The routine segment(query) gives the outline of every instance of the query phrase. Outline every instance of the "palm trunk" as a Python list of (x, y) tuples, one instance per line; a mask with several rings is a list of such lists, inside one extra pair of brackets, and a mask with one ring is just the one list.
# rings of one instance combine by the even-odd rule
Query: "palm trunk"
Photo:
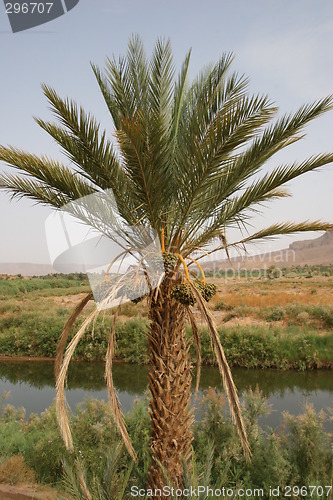
[(151, 325), (148, 345), (151, 355), (149, 379), (149, 385), (152, 397), (150, 404), (152, 461), (149, 473), (149, 487), (153, 489), (162, 488), (170, 481), (174, 487), (180, 487), (183, 482), (183, 468), (182, 459), (188, 464), (191, 457), (191, 446), (193, 438), (191, 427), (193, 420), (193, 414), (190, 408), (191, 391), (192, 367), (189, 357), (189, 344), (185, 336), (185, 310), (184, 306), (171, 297), (171, 287), (176, 281), (165, 280), (160, 288), (157, 298), (153, 297), (150, 304), (150, 315)]

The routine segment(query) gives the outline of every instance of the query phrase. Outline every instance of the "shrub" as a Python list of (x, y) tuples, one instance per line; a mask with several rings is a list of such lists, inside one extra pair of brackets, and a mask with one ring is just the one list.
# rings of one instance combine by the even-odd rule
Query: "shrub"
[(282, 320), (285, 316), (285, 310), (283, 307), (277, 306), (270, 311), (266, 317), (267, 320), (270, 321), (278, 321)]
[[(248, 464), (243, 456), (238, 435), (231, 420), (224, 395), (210, 388), (204, 395), (201, 402), (201, 420), (194, 425), (193, 464), (196, 474), (189, 473), (187, 480), (198, 481), (202, 477), (206, 477), (208, 459), (210, 456), (210, 483), (233, 487), (262, 488), (267, 492), (270, 485), (321, 484), (332, 477), (332, 461), (333, 457), (332, 436), (325, 428), (328, 419), (324, 413), (317, 414), (311, 406), (306, 406), (303, 414), (296, 417), (286, 414), (283, 425), (278, 430), (263, 430), (259, 423), (260, 416), (269, 413), (270, 409), (258, 389), (244, 395), (243, 412), (252, 451), (252, 461)], [(114, 425), (109, 405), (101, 401), (92, 400), (81, 405), (76, 414), (70, 414), (75, 450), (85, 471), (86, 480), (94, 498), (122, 498), (122, 488), (132, 483), (144, 488), (146, 484), (150, 457), (149, 442), (150, 430), (147, 403), (138, 402), (125, 417), (130, 437), (138, 454), (138, 465), (134, 469), (126, 450), (119, 444), (120, 438)], [(63, 477), (62, 462), (66, 461), (67, 487), (72, 488), (71, 482), (77, 483), (73, 469), (73, 460), (65, 451), (57, 426), (54, 406), (39, 416), (33, 415), (27, 422), (22, 419), (22, 412), (11, 408), (4, 409), (0, 421), (0, 478), (13, 483), (22, 479), (33, 482), (35, 477), (40, 481), (59, 484)], [(101, 497), (93, 492), (110, 492)], [(83, 498), (74, 494), (71, 488), (71, 498)]]
[(290, 272), (286, 273), (285, 277), (288, 278), (297, 278), (298, 276), (299, 275), (295, 272)]
[(51, 406), (49, 409), (42, 413), (39, 418), (35, 415), (31, 415), (27, 423), (22, 425), (22, 431), (26, 439), (26, 444), (23, 448), (22, 453), (28, 466), (34, 470), (37, 480), (41, 482), (50, 483), (54, 483), (58, 481), (62, 474), (62, 462), (66, 455), (64, 444), (59, 434), (58, 424), (56, 418), (55, 407)]
[(147, 325), (145, 321), (141, 319), (134, 319), (122, 324), (118, 324), (116, 331), (117, 346), (116, 353), (117, 357), (127, 362), (140, 364), (148, 362), (147, 341), (147, 337), (146, 333)]
[(236, 316), (237, 318), (237, 314), (235, 312), (231, 312), (227, 314), (226, 315), (223, 319), (223, 322), (226, 323), (231, 320), (235, 318)]
[(333, 328), (333, 309), (329, 307), (321, 306), (313, 306), (310, 310), (310, 312), (311, 316), (322, 321), (324, 328)]
[(328, 472), (332, 467), (332, 443), (328, 437), (324, 429), (324, 424), (326, 420), (326, 416), (324, 412), (316, 413), (312, 405), (306, 404), (302, 415), (296, 417), (286, 413), (284, 419), (290, 430), (286, 436), (284, 436), (283, 440), (288, 448), (290, 462), (292, 465), (292, 473), (295, 480), (302, 484), (320, 483), (325, 477), (329, 477)]
[(322, 318), (323, 323), (324, 327), (329, 328), (333, 328), (333, 310), (326, 310), (323, 315)]
[(298, 314), (296, 318), (298, 323), (301, 324), (305, 324), (309, 322), (310, 316), (308, 312), (304, 311)]
[(4, 483), (14, 485), (20, 483), (35, 483), (35, 476), (34, 471), (27, 466), (22, 455), (14, 455), (7, 458), (0, 458), (0, 483)]
[(274, 266), (270, 266), (267, 270), (267, 274), (266, 272), (268, 278), (271, 279), (276, 279), (281, 277), (283, 273), (282, 272), (280, 269), (273, 265)]
[(221, 302), (217, 302), (214, 307), (215, 310), (218, 311), (222, 310), (229, 311), (233, 309), (233, 306), (231, 305), (226, 304), (224, 301), (219, 301)]

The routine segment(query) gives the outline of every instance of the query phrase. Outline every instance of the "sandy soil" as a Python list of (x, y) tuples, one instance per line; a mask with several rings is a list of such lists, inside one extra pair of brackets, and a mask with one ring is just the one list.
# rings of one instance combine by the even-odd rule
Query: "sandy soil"
[[(234, 326), (267, 326), (267, 322), (263, 320), (247, 316), (243, 317), (235, 317), (227, 321), (225, 321), (226, 314), (229, 312), (222, 311), (218, 311), (210, 310), (211, 313), (215, 320), (216, 326), (221, 327), (225, 325), (229, 327)], [(206, 327), (206, 322), (202, 317), (201, 312), (196, 309), (192, 308), (193, 315), (196, 319), (199, 326)], [(277, 322), (274, 323), (277, 324)]]
[(50, 490), (36, 486), (20, 485), (13, 486), (4, 484), (0, 484), (0, 496), (1, 500), (25, 500), (29, 499), (42, 500), (64, 500), (70, 498), (59, 494), (53, 490)]
[[(43, 297), (43, 300), (48, 300), (55, 303), (55, 304), (68, 307), (74, 307), (88, 294), (85, 292), (81, 293), (79, 293), (74, 295), (54, 296), (47, 297)], [(89, 303), (89, 305), (93, 305), (94, 301), (92, 299)]]

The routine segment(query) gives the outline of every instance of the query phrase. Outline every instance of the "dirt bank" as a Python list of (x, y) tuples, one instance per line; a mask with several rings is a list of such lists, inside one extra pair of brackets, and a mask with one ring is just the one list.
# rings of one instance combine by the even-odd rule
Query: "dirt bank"
[(37, 486), (23, 485), (19, 485), (11, 486), (13, 485), (0, 484), (0, 496), (1, 500), (33, 500), (31, 499), (40, 500), (65, 500), (70, 498), (65, 496), (64, 496), (53, 490), (51, 490)]

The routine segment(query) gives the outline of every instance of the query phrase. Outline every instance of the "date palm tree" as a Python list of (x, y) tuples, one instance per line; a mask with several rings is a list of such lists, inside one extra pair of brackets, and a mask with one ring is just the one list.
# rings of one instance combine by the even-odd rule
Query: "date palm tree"
[[(203, 278), (193, 277), (192, 268), (200, 269), (199, 260), (207, 254), (271, 237), (303, 231), (332, 229), (331, 225), (322, 221), (282, 222), (251, 232), (250, 217), (263, 204), (288, 195), (284, 185), (295, 178), (332, 162), (333, 153), (315, 155), (302, 161), (269, 167), (265, 164), (278, 152), (303, 138), (303, 128), (310, 122), (332, 108), (333, 98), (329, 97), (302, 107), (293, 114), (277, 117), (277, 109), (266, 96), (249, 95), (246, 78), (230, 71), (232, 56), (224, 53), (216, 64), (203, 70), (192, 83), (188, 82), (189, 51), (176, 78), (170, 41), (158, 40), (150, 59), (146, 57), (142, 42), (137, 36), (129, 41), (127, 56), (118, 60), (108, 59), (104, 70), (91, 66), (114, 124), (113, 141), (95, 119), (69, 98), (62, 98), (49, 86), (43, 85), (43, 91), (57, 119), (56, 123), (36, 119), (37, 123), (57, 142), (70, 161), (68, 165), (12, 147), (0, 147), (0, 159), (19, 171), (0, 175), (0, 187), (17, 197), (27, 197), (39, 203), (59, 209), (70, 202), (112, 189), (118, 212), (125, 225), (153, 228), (160, 240), (166, 277), (148, 295), (150, 325), (148, 335), (150, 358), (149, 384), (151, 393), (150, 409), (152, 458), (148, 482), (152, 488), (163, 487), (166, 475), (179, 487), (183, 480), (183, 463), (190, 464), (193, 414), (190, 407), (192, 368), (189, 356), (189, 341), (184, 332), (187, 319), (191, 325), (200, 365), (200, 339), (192, 308), (196, 304), (206, 320), (231, 410), (245, 454), (249, 455), (250, 451), (236, 390), (213, 320), (206, 303), (216, 290)], [(60, 415), (65, 405), (61, 390), (70, 357), (91, 318), (87, 319), (68, 347), (64, 359), (63, 353), (71, 326), (92, 295), (88, 293), (66, 324), (58, 349), (57, 367)], [(135, 458), (119, 408), (112, 383), (113, 334), (111, 333), (107, 356), (106, 373), (111, 403), (118, 427), (131, 454)], [(70, 432), (64, 414), (59, 419), (68, 448), (72, 447)], [(229, 242), (228, 232), (235, 227), (245, 229), (238, 241)]]

